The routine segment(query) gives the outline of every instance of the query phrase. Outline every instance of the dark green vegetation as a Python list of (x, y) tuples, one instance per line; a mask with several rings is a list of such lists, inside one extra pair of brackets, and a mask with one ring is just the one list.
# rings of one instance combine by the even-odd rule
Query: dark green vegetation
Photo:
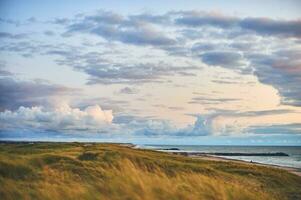
[(147, 150), (139, 150), (120, 145), (108, 144), (55, 143), (37, 143), (33, 144), (19, 143), (0, 143), (0, 199), (105, 199), (109, 200), (120, 199), (139, 199), (147, 200), (166, 199), (170, 200), (195, 199), (282, 199), (301, 199), (301, 178), (295, 175), (279, 169), (248, 164), (229, 162), (213, 161), (189, 158), (179, 155), (175, 155)]

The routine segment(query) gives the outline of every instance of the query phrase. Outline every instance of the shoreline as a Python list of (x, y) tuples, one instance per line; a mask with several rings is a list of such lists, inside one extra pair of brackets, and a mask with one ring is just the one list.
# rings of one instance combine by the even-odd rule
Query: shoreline
[(215, 161), (230, 162), (241, 163), (245, 164), (262, 166), (276, 168), (285, 170), (296, 175), (301, 177), (301, 169), (292, 167), (289, 167), (272, 164), (268, 164), (256, 162), (251, 162), (237, 159), (221, 157), (217, 156), (204, 154), (205, 155), (195, 155), (183, 154), (175, 152), (166, 152), (168, 153), (176, 155), (180, 155), (192, 158), (207, 160)]
[(230, 162), (240, 163), (245, 164), (262, 166), (276, 168), (285, 170), (298, 176), (301, 177), (301, 169), (292, 167), (276, 165), (274, 164), (268, 164), (257, 162), (251, 162), (237, 159), (233, 158), (227, 158), (214, 155), (210, 154), (190, 154), (189, 152), (179, 151), (181, 152), (171, 151), (163, 151), (159, 149), (155, 149), (141, 148), (140, 146), (134, 145), (132, 146), (128, 146), (131, 148), (136, 148), (141, 149), (152, 150), (161, 152), (165, 152), (169, 154), (178, 155), (179, 155), (192, 158), (207, 160), (215, 161)]

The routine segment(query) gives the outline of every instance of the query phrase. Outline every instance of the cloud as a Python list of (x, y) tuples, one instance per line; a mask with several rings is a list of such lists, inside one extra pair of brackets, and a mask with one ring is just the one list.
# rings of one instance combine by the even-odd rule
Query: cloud
[(290, 50), (279, 50), (267, 55), (261, 54), (250, 55), (251, 66), (255, 69), (255, 74), (258, 78), (260, 82), (271, 85), (277, 89), (281, 97), (281, 103), (284, 104), (296, 106), (301, 106), (301, 84), (300, 86), (301, 78), (301, 58), (300, 60), (301, 53), (301, 49), (294, 49)]
[(272, 110), (267, 110), (251, 111), (239, 112), (235, 114), (242, 116), (259, 116), (274, 115), (285, 114), (289, 113), (293, 113), (295, 112), (294, 110), (286, 109), (270, 109)]
[(55, 32), (50, 30), (46, 30), (48, 31), (44, 31), (44, 34), (47, 36), (51, 36), (55, 35)]
[(120, 89), (119, 93), (124, 94), (137, 94), (138, 90), (134, 88), (127, 87), (123, 87), (125, 88)]
[(265, 36), (295, 37), (300, 38), (301, 36), (301, 20), (286, 20), (267, 18), (240, 18), (232, 16), (224, 15), (220, 13), (207, 12), (197, 11), (182, 11), (178, 12), (174, 12), (175, 16), (179, 15), (175, 20), (175, 24), (180, 25), (197, 28), (197, 27), (210, 26), (225, 29), (240, 29), (243, 31), (252, 31), (257, 34)]
[(96, 105), (94, 104), (100, 105), (104, 109), (110, 110), (113, 109), (116, 114), (125, 110), (125, 108), (129, 107), (129, 102), (125, 100), (115, 100), (108, 97), (100, 97), (98, 98), (94, 98), (80, 99), (77, 103), (76, 101), (73, 105), (80, 108), (85, 108), (89, 106), (90, 105)]
[(188, 128), (184, 129), (185, 130), (181, 132), (183, 132), (185, 136), (204, 136), (213, 134), (212, 126), (212, 122), (211, 117), (204, 117), (199, 115), (199, 116), (196, 117), (196, 120), (191, 130), (188, 126)]
[(192, 46), (191, 51), (197, 54), (201, 52), (216, 51), (216, 50), (224, 48), (224, 44), (222, 43), (203, 42), (198, 42), (196, 43)]
[(7, 110), (3, 112), (0, 112), (1, 127), (2, 131), (5, 130), (18, 130), (51, 131), (64, 133), (85, 131), (88, 133), (100, 133), (107, 132), (107, 126), (112, 123), (113, 117), (112, 110), (102, 110), (100, 106), (96, 105), (87, 107), (83, 110), (76, 108), (72, 108), (66, 104), (61, 104), (54, 108), (47, 108), (42, 106), (34, 107), (26, 107), (20, 106), (17, 110), (13, 111)]
[(187, 103), (192, 104), (217, 104), (229, 102), (238, 101), (241, 99), (233, 98), (216, 98), (200, 97), (194, 97)]
[(234, 26), (238, 23), (239, 19), (235, 17), (223, 15), (219, 13), (210, 12), (212, 13), (197, 11), (184, 11), (180, 12), (176, 12), (173, 14), (178, 14), (181, 16), (177, 18), (176, 17), (175, 22), (176, 24), (194, 27), (205, 26), (214, 26), (222, 28), (230, 28)]
[[(61, 25), (65, 30), (67, 35), (75, 35), (79, 33), (90, 34), (105, 38), (106, 50), (118, 41), (118, 47), (128, 47), (123, 44), (136, 45), (138, 50), (143, 53), (141, 46), (146, 46), (147, 50), (156, 50), (161, 52), (164, 60), (166, 54), (172, 58), (180, 55), (182, 59), (191, 60), (196, 58), (200, 59), (209, 66), (220, 66), (244, 74), (255, 75), (261, 83), (271, 85), (279, 91), (282, 104), (301, 106), (300, 65), (300, 48), (296, 39), (300, 38), (300, 19), (290, 20), (266, 18), (245, 18), (236, 16), (226, 15), (216, 12), (190, 11), (171, 11), (159, 15), (147, 13), (132, 15), (127, 15), (106, 11), (100, 11), (93, 14), (83, 14), (74, 16), (70, 18), (54, 19), (50, 22)], [(182, 67), (170, 62), (161, 62), (151, 63), (142, 59), (138, 61), (125, 61), (120, 58), (124, 56), (129, 56), (128, 52), (121, 55), (115, 53), (107, 54), (103, 52), (85, 52), (81, 46), (76, 47), (59, 44), (37, 44), (31, 41), (26, 41), (10, 41), (2, 44), (0, 50), (11, 52), (28, 57), (35, 55), (54, 56), (57, 64), (70, 66), (75, 70), (88, 74), (88, 84), (130, 84), (159, 82), (165, 82), (167, 76), (171, 77), (176, 75), (183, 76), (196, 76), (199, 68), (186, 65)], [(222, 84), (227, 83), (235, 85), (235, 81), (215, 80), (213, 82)], [(19, 35), (2, 32), (2, 37), (10, 38)], [(1, 19), (3, 24), (9, 21)], [(94, 47), (100, 47), (98, 42)], [(215, 42), (208, 43), (208, 39)]]
[[(191, 135), (195, 134), (214, 135), (218, 136), (241, 135), (248, 135), (253, 129), (256, 125), (239, 124), (238, 122), (240, 118), (245, 117), (252, 117), (256, 118), (258, 117), (276, 115), (284, 115), (288, 113), (294, 113), (295, 111), (287, 109), (282, 109), (250, 111), (243, 111), (229, 110), (215, 109), (204, 115), (194, 114), (190, 115), (197, 118), (196, 122), (195, 122), (194, 126), (189, 126), (182, 130), (182, 134), (187, 133), (185, 134)], [(225, 118), (229, 118), (238, 119), (228, 124), (223, 122)], [(294, 134), (294, 131), (290, 132)]]
[(129, 17), (130, 21), (135, 22), (139, 22), (144, 23), (142, 22), (147, 22), (155, 24), (162, 24), (169, 25), (171, 22), (171, 16), (168, 15), (168, 13), (166, 13), (162, 15), (156, 15), (149, 13), (141, 13), (143, 14), (131, 15)]
[(10, 42), (2, 43), (0, 47), (0, 51), (5, 52), (12, 52), (18, 54), (16, 55), (21, 55), (24, 57), (31, 57), (40, 53), (43, 52), (42, 50), (50, 47), (47, 45), (39, 45), (33, 42), (29, 41), (21, 41), (19, 42)]
[(291, 113), (296, 113), (296, 111), (291, 109), (278, 109), (260, 110), (245, 111), (233, 110), (215, 109), (210, 109), (210, 112), (212, 112), (211, 116), (219, 116), (238, 117), (251, 117), (264, 116), (275, 115), (279, 115)]
[(158, 137), (156, 138), (165, 137), (171, 137), (169, 138), (175, 137), (175, 138), (179, 137), (183, 137), (188, 136), (186, 137), (199, 136), (204, 136), (213, 134), (211, 125), (211, 121), (210, 116), (204, 115), (203, 116), (197, 115), (195, 123), (187, 126), (183, 128), (179, 128), (174, 125), (171, 121), (162, 119), (158, 119), (153, 116), (143, 116), (145, 117), (122, 114), (118, 115), (117, 114), (112, 122), (119, 126), (119, 130), (123, 133), (128, 133), (132, 136), (145, 137), (143, 136), (150, 137)]
[(301, 134), (301, 124), (299, 123), (293, 123), (289, 124), (277, 124), (261, 126), (252, 126), (248, 127), (245, 131), (246, 132), (254, 134), (261, 134), (266, 135), (264, 134), (271, 135), (269, 134), (277, 135), (296, 134)]
[(195, 116), (196, 120), (194, 124), (187, 126), (183, 128), (178, 128), (169, 121), (168, 120), (156, 119), (152, 117), (144, 117), (130, 116), (127, 115), (123, 116), (118, 116), (114, 119), (114, 123), (126, 125), (127, 126), (120, 130), (129, 130), (133, 136), (137, 136), (142, 137), (140, 136), (155, 137), (194, 137), (211, 135), (213, 134), (211, 116), (203, 115), (204, 116), (199, 115)]
[(1, 18), (0, 19), (0, 23), (4, 23), (13, 25), (18, 26), (20, 25), (20, 22), (16, 20)]
[(200, 55), (202, 59), (203, 62), (209, 65), (218, 66), (222, 66), (228, 68), (232, 68), (241, 67), (239, 66), (243, 65), (243, 59), (242, 55), (238, 53), (232, 52), (214, 51), (216, 52), (210, 52)]
[(168, 109), (177, 111), (178, 110), (184, 110), (184, 107), (176, 106), (171, 106), (167, 107)]
[(301, 38), (301, 20), (278, 20), (267, 18), (246, 18), (240, 21), (240, 27), (247, 30), (251, 30), (257, 33), (258, 34), (272, 36), (293, 37)]
[[(236, 112), (229, 110), (222, 110), (202, 115), (193, 115), (196, 119), (194, 123), (183, 128), (178, 128), (167, 120), (157, 119), (153, 116), (146, 117), (142, 117), (123, 114), (118, 114), (114, 117), (111, 110), (103, 110), (99, 105), (89, 106), (84, 108), (72, 107), (64, 103), (60, 103), (53, 107), (36, 106), (34, 107), (21, 107), (14, 111), (7, 110), (0, 113), (1, 127), (0, 133), (5, 133), (12, 132), (4, 137), (12, 137), (21, 131), (28, 131), (46, 133), (59, 133), (62, 137), (71, 134), (81, 134), (82, 136), (96, 133), (100, 137), (104, 134), (110, 134), (122, 136), (127, 135), (133, 137), (147, 137), (158, 138), (167, 137), (171, 138), (186, 137), (199, 137), (212, 135), (217, 136), (250, 134), (266, 134), (274, 132), (278, 128), (267, 128), (265, 133), (261, 126), (237, 127), (233, 124), (229, 125), (220, 125), (215, 121), (222, 116), (227, 117), (262, 116), (267, 115), (282, 114), (290, 111), (287, 110), (271, 110), (243, 112)], [(299, 133), (300, 128), (300, 124), (292, 124), (288, 126), (283, 125), (284, 128), (291, 128), (292, 132), (288, 130), (282, 134), (289, 134)], [(280, 130), (284, 130), (279, 124)]]
[[(198, 115), (193, 115), (196, 119), (194, 123), (183, 128), (178, 128), (170, 124), (169, 121), (163, 120), (145, 118), (141, 117), (127, 116), (117, 116), (115, 123), (122, 124), (128, 124), (127, 128), (132, 126), (131, 133), (132, 137), (145, 138), (159, 138), (157, 139), (167, 138), (172, 140), (178, 138), (186, 138), (186, 139), (199, 137), (202, 140), (208, 137), (205, 136), (215, 136), (215, 139), (222, 138), (232, 139), (236, 137), (245, 139), (250, 138), (258, 139), (258, 137), (262, 139), (266, 137), (271, 134), (280, 136), (289, 134), (293, 136), (293, 135), (300, 134), (300, 124), (289, 124), (277, 125), (281, 130), (286, 132), (280, 133), (276, 127), (262, 132), (260, 130), (260, 126), (251, 126), (246, 128), (242, 127), (239, 128), (226, 125), (221, 127), (216, 127), (215, 119), (220, 116), (216, 113), (210, 113), (212, 114)], [(261, 126), (269, 129), (269, 125)], [(230, 137), (223, 137), (225, 136), (232, 136)], [(124, 128), (121, 130), (125, 130)], [(253, 132), (250, 130), (254, 130)], [(256, 133), (255, 128), (257, 131)]]
[(51, 23), (61, 25), (66, 25), (71, 22), (70, 21), (70, 20), (66, 18), (57, 18), (52, 21), (51, 22)]
[(14, 75), (12, 73), (6, 70), (1, 69), (1, 66), (0, 69), (0, 77), (5, 76), (9, 76)]
[[(76, 63), (73, 66), (84, 72), (90, 76), (88, 84), (134, 84), (138, 83), (159, 82), (165, 81), (165, 77), (169, 76), (178, 75), (183, 76), (192, 75), (191, 73), (187, 74), (187, 72), (191, 72), (199, 70), (200, 68), (196, 66), (191, 65), (181, 66), (174, 66), (168, 63), (161, 62), (157, 63), (140, 63), (134, 64), (118, 63), (114, 63), (99, 60), (98, 63), (91, 63), (87, 61), (81, 65)], [(70, 64), (73, 65), (73, 63)]]
[(14, 34), (6, 32), (0, 32), (0, 39), (22, 39), (26, 37), (26, 34)]
[(63, 34), (67, 36), (73, 33), (88, 33), (100, 36), (108, 40), (119, 41), (127, 44), (142, 45), (164, 46), (168, 45), (172, 45), (176, 43), (175, 39), (170, 37), (166, 36), (164, 32), (157, 29), (151, 24), (140, 20), (143, 18), (141, 15), (138, 21), (139, 16), (126, 18), (120, 15), (111, 12), (101, 11), (93, 15), (89, 15), (82, 18), (71, 24), (66, 27), (67, 30), (65, 34)]
[(48, 101), (47, 99), (51, 97), (57, 96), (61, 96), (72, 95), (77, 93), (80, 91), (77, 89), (69, 88), (64, 86), (52, 84), (42, 80), (30, 81), (19, 81), (14, 79), (10, 77), (0, 77), (0, 111), (7, 110), (5, 109), (12, 110), (18, 109), (21, 106), (26, 106), (24, 107), (33, 106), (44, 104)]
[(10, 72), (5, 69), (6, 67), (6, 66), (5, 62), (0, 62), (0, 79), (4, 77), (8, 77), (13, 75), (14, 74)]
[[(154, 82), (160, 82), (165, 81), (165, 77), (177, 75), (182, 76), (195, 76), (195, 72), (201, 69), (199, 66), (189, 63), (185, 63), (181, 66), (180, 64), (160, 61), (150, 62), (145, 62), (141, 61), (135, 62), (130, 62), (116, 59), (115, 51), (109, 52), (102, 52), (90, 51), (86, 52), (77, 47), (64, 44), (60, 44), (59, 46), (46, 44), (37, 44), (26, 42), (22, 42), (18, 43), (11, 43), (0, 47), (0, 50), (4, 51), (15, 52), (22, 55), (31, 57), (35, 55), (50, 56), (56, 56), (55, 62), (60, 65), (66, 65), (72, 67), (74, 70), (83, 72), (89, 75), (87, 84), (119, 84), (126, 83), (130, 84)], [(121, 54), (120, 57), (125, 56)]]

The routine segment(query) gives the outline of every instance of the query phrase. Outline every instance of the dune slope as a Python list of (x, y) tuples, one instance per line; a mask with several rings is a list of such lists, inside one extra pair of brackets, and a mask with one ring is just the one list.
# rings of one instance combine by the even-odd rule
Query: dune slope
[(0, 143), (0, 196), (4, 199), (99, 199), (115, 200), (124, 199), (142, 200), (167, 199), (171, 200), (194, 199), (257, 199), (301, 199), (301, 178), (284, 170), (268, 167), (241, 163), (204, 160), (190, 158), (179, 155), (171, 155), (166, 153), (147, 150), (140, 150), (116, 144), (53, 143), (36, 143), (32, 144), (20, 143)]

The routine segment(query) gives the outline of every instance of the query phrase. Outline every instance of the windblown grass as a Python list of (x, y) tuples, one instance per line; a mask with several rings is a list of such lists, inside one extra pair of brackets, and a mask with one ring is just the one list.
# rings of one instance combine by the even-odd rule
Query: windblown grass
[(283, 170), (260, 166), (230, 162), (208, 161), (190, 158), (147, 150), (138, 150), (123, 146), (111, 144), (95, 144), (89, 145), (77, 143), (47, 143), (25, 144), (2, 144), (0, 146), (0, 199), (95, 199), (116, 200), (120, 199), (137, 200), (153, 200), (162, 199), (166, 200), (201, 199), (233, 199), (237, 200), (256, 199), (301, 199), (301, 178)]

